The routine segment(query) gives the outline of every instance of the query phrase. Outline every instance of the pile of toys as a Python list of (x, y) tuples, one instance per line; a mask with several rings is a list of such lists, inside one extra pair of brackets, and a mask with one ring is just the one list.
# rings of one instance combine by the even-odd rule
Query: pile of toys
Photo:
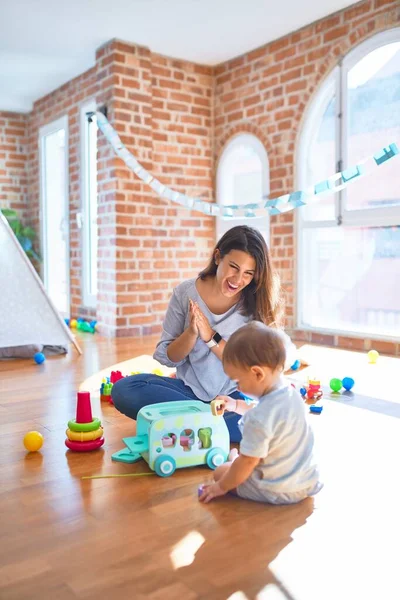
[[(100, 400), (109, 402), (109, 403), (113, 404), (111, 396), (111, 391), (114, 384), (121, 379), (125, 377), (121, 372), (122, 371), (116, 370), (118, 371), (112, 371), (109, 377), (103, 378), (100, 388)], [(159, 376), (164, 376), (163, 372), (159, 369), (152, 370), (152, 374)], [(141, 371), (134, 371), (129, 374), (134, 375), (141, 374)], [(175, 377), (175, 374), (171, 374), (171, 377)]]
[(76, 329), (81, 331), (90, 333), (94, 334), (96, 330), (97, 321), (93, 320), (89, 322), (82, 318), (74, 319), (70, 319), (66, 318), (65, 321), (66, 325), (72, 329)]
[[(302, 386), (299, 391), (304, 400), (308, 402), (314, 402), (310, 406), (310, 412), (319, 414), (322, 412), (323, 408), (320, 402), (323, 396), (323, 392), (321, 388), (321, 381), (315, 378), (309, 379), (307, 384)], [(332, 378), (330, 381), (330, 388), (334, 394), (340, 393), (343, 387), (348, 392), (355, 386), (355, 380), (350, 377), (344, 377), (343, 380), (338, 378)], [(295, 388), (294, 384), (292, 384)]]

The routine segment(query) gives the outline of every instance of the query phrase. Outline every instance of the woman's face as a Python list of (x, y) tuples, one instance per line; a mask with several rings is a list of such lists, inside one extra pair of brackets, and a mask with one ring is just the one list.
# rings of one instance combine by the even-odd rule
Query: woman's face
[(230, 298), (240, 294), (243, 289), (250, 284), (253, 279), (255, 274), (256, 264), (255, 259), (250, 255), (245, 252), (238, 250), (232, 250), (221, 259), (218, 249), (215, 258), (217, 266), (216, 279), (223, 295)]

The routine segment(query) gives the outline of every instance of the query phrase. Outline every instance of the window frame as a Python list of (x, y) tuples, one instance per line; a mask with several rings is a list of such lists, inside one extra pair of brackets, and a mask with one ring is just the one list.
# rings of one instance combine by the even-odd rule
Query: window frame
[[(263, 195), (269, 195), (270, 189), (270, 175), (268, 154), (264, 145), (261, 141), (255, 134), (247, 132), (239, 132), (230, 138), (224, 147), (218, 161), (216, 172), (216, 200), (219, 206), (223, 206), (221, 203), (221, 198), (224, 174), (224, 165), (232, 151), (245, 143), (255, 151), (262, 165), (262, 183)], [(267, 243), (269, 243), (270, 235), (270, 217), (267, 215), (262, 217), (247, 217), (241, 216), (237, 218), (225, 218), (221, 216), (216, 216), (216, 227), (215, 229), (216, 241), (218, 241), (225, 231), (232, 227), (239, 225), (248, 225), (259, 229), (259, 223), (264, 222), (265, 226), (260, 230), (264, 237)], [(225, 223), (231, 223), (230, 227), (226, 228)]]
[(80, 211), (77, 215), (78, 226), (81, 230), (82, 254), (82, 275), (81, 279), (82, 297), (82, 302), (85, 308), (97, 308), (97, 294), (92, 294), (91, 289), (90, 275), (91, 269), (91, 254), (90, 241), (91, 237), (90, 206), (90, 197), (89, 186), (90, 174), (88, 158), (89, 144), (89, 139), (88, 120), (87, 113), (91, 112), (95, 112), (97, 108), (96, 101), (92, 99), (81, 106), (80, 111), (80, 140), (81, 162), (80, 195), (81, 199), (80, 206)]
[[(324, 108), (333, 91), (336, 95), (335, 125), (336, 165), (337, 171), (344, 170), (347, 166), (347, 109), (346, 94), (347, 76), (350, 69), (366, 55), (383, 46), (400, 41), (400, 26), (387, 31), (379, 33), (358, 45), (346, 55), (324, 80), (306, 110), (300, 132), (296, 155), (296, 165), (298, 165), (296, 176), (297, 189), (305, 189), (310, 184), (306, 180), (306, 172), (305, 168), (309, 143), (312, 137), (313, 123)], [(357, 228), (400, 226), (400, 205), (351, 210), (346, 208), (346, 188), (336, 193), (335, 206), (335, 220), (304, 220), (301, 209), (296, 211), (295, 225), (296, 237), (296, 303), (295, 320), (297, 329), (331, 335), (341, 335), (364, 339), (375, 339), (391, 341), (398, 341), (398, 337), (366, 332), (362, 333), (352, 330), (337, 328), (335, 329), (311, 326), (303, 322), (303, 304), (306, 282), (306, 258), (303, 254), (303, 236), (307, 229), (338, 227), (344, 226)]]

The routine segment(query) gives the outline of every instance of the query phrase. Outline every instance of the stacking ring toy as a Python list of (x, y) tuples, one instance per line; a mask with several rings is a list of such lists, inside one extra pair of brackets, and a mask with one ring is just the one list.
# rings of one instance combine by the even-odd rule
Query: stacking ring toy
[(103, 428), (99, 427), (97, 430), (85, 432), (77, 432), (67, 429), (66, 432), (67, 438), (71, 441), (76, 441), (83, 442), (92, 441), (102, 437), (103, 433)]
[(70, 450), (80, 452), (92, 451), (97, 449), (101, 447), (104, 443), (104, 439), (102, 436), (101, 438), (91, 441), (86, 442), (72, 441), (68, 439), (65, 440), (65, 444)]
[(101, 425), (100, 419), (96, 418), (94, 418), (91, 422), (87, 423), (77, 423), (75, 419), (68, 421), (68, 427), (71, 431), (80, 432), (88, 432), (97, 430)]

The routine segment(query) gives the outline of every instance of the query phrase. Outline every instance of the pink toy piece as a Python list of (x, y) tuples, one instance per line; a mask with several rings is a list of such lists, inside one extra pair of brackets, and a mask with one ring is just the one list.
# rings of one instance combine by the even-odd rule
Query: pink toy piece
[(194, 440), (191, 437), (187, 436), (181, 436), (180, 439), (180, 445), (184, 447), (188, 447), (194, 444)]
[(167, 435), (163, 436), (162, 440), (162, 444), (164, 448), (167, 447), (172, 447), (175, 445), (176, 439), (176, 435), (174, 434), (170, 434), (172, 435)]
[(83, 391), (77, 393), (76, 423), (89, 423), (93, 421), (91, 406), (90, 396), (90, 392)]
[(101, 447), (104, 443), (104, 436), (96, 440), (85, 442), (74, 441), (67, 439), (65, 440), (65, 444), (70, 450), (78, 452), (83, 452), (92, 451), (97, 449)]
[(198, 486), (198, 497), (200, 498), (203, 492), (204, 488), (204, 484), (202, 484)]

